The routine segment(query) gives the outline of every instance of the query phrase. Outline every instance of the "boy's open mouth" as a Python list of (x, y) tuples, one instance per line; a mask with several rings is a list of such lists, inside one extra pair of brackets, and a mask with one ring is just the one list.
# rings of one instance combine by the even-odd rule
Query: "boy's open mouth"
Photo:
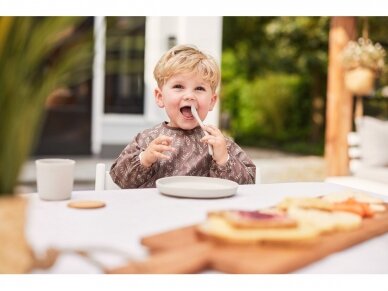
[(184, 117), (188, 118), (192, 118), (193, 116), (191, 112), (191, 107), (189, 106), (184, 106), (180, 108), (180, 111)]

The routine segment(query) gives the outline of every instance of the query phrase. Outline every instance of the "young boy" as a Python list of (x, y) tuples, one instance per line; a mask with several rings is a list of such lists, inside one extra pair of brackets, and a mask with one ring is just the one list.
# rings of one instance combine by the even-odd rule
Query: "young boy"
[[(217, 127), (208, 124), (202, 129), (191, 113), (190, 106), (194, 105), (201, 120), (205, 119), (207, 115), (213, 108), (217, 100), (216, 90), (220, 80), (220, 72), (217, 64), (211, 56), (205, 54), (193, 46), (178, 45), (171, 49), (161, 57), (154, 70), (154, 75), (158, 86), (154, 92), (156, 104), (167, 112), (169, 121), (157, 125), (138, 134), (134, 139), (122, 152), (111, 167), (110, 174), (114, 182), (122, 188), (143, 188), (154, 187), (157, 179), (169, 176), (195, 176), (216, 177), (232, 180), (240, 184), (255, 184), (255, 165), (240, 147), (229, 138), (225, 138)], [(213, 155), (209, 155), (208, 144), (213, 148)], [(203, 130), (210, 134), (205, 136)]]

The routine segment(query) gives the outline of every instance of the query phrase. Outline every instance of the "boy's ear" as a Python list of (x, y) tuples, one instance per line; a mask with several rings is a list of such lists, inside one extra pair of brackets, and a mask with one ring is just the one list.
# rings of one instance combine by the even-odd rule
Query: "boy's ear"
[(162, 92), (160, 88), (155, 88), (154, 93), (155, 101), (157, 105), (161, 108), (165, 107), (164, 106), (163, 97)]
[(209, 106), (209, 111), (212, 111), (215, 105), (218, 98), (218, 96), (215, 92), (211, 98), (210, 107)]

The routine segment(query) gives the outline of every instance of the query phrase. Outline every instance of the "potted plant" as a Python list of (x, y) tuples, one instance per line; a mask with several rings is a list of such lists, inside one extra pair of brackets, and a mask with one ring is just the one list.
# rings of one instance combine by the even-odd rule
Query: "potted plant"
[(343, 65), (346, 70), (345, 77), (345, 85), (352, 93), (358, 96), (367, 95), (373, 92), (375, 80), (384, 66), (385, 50), (379, 43), (373, 44), (370, 39), (363, 37), (356, 42), (354, 41), (349, 42), (342, 52), (342, 59)]
[(24, 237), (24, 221), (26, 201), (19, 197), (13, 196), (21, 168), (31, 152), (44, 111), (44, 106), (47, 96), (57, 88), (65, 86), (80, 76), (77, 72), (90, 72), (92, 53), (92, 33), (80, 33), (79, 29), (85, 21), (85, 17), (0, 17), (0, 167), (0, 239), (1, 243), (0, 254), (0, 273), (14, 273), (25, 272), (29, 270), (33, 261), (32, 254)]

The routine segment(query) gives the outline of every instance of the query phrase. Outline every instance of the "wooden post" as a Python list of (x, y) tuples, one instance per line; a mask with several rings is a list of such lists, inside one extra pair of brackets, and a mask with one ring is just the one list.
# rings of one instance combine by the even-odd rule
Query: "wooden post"
[(348, 174), (347, 134), (351, 131), (352, 121), (352, 111), (353, 105), (352, 94), (346, 88), (344, 82), (344, 70), (341, 60), (341, 53), (343, 49), (349, 41), (354, 39), (356, 34), (356, 17), (332, 17), (330, 26), (329, 39), (329, 51), (328, 74), (327, 95), (326, 118), (325, 151), (326, 171), (328, 176), (339, 176)]
[(356, 100), (355, 109), (354, 117), (355, 119), (363, 116), (363, 96), (356, 96)]

